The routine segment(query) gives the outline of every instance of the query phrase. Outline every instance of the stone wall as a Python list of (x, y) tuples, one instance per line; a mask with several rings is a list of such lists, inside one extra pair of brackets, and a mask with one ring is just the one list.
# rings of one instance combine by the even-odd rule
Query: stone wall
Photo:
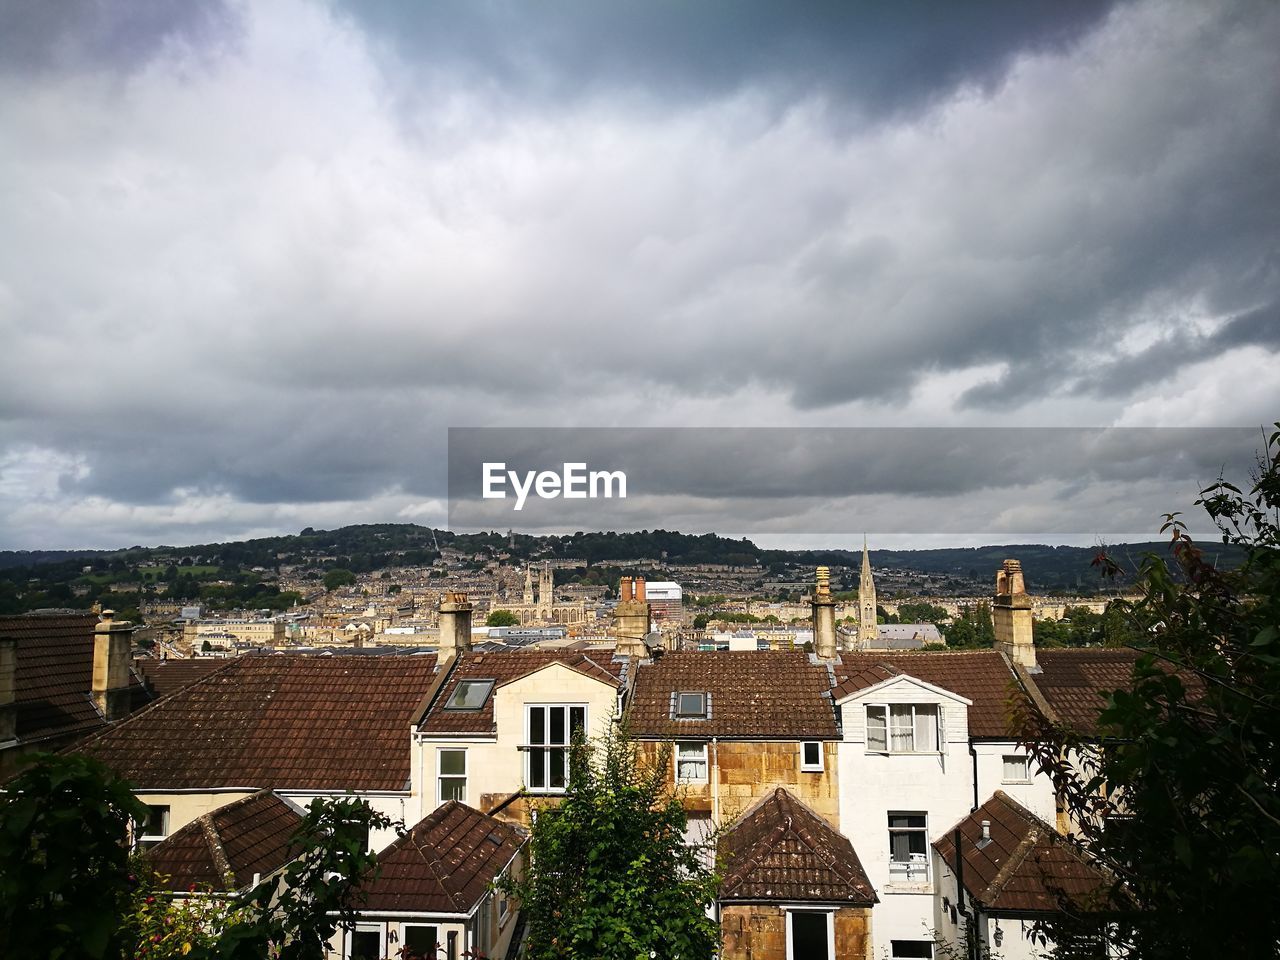
[[(786, 916), (783, 907), (764, 904), (724, 905), (721, 914), (722, 941), (722, 960), (786, 960)], [(835, 910), (834, 926), (835, 960), (868, 960), (871, 956), (871, 909), (859, 907), (841, 907)]]

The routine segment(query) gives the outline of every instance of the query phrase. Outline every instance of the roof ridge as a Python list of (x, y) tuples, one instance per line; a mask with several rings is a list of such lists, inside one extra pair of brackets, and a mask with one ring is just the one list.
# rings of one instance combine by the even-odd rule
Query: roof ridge
[(1041, 838), (1041, 828), (1033, 823), (1027, 833), (999, 870), (996, 875), (978, 899), (983, 904), (991, 904), (1022, 864)]
[(200, 825), (216, 871), (233, 891), (238, 888), (238, 880), (228, 858), (213, 818), (213, 811), (200, 816), (197, 821)]
[[(453, 809), (461, 809), (475, 814), (483, 820), (488, 816), (455, 799), (451, 799), (424, 818), (410, 831), (406, 834), (404, 839), (418, 854), (431, 871), (440, 888), (448, 899), (459, 911), (466, 912), (467, 902), (460, 900), (462, 893), (453, 891), (446, 882), (449, 872), (445, 870), (443, 861), (432, 846), (429, 856), (426, 848), (419, 843), (415, 835), (417, 828), (441, 811), (447, 811), (451, 813)], [(441, 814), (436, 823), (445, 820), (448, 814)]]

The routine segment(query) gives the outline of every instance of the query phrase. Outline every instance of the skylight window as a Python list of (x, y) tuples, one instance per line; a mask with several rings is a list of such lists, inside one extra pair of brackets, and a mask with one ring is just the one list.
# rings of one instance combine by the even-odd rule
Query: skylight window
[(464, 680), (459, 682), (450, 695), (445, 704), (445, 710), (475, 711), (483, 707), (494, 685), (494, 680)]
[(694, 719), (705, 719), (707, 715), (707, 695), (703, 692), (679, 692), (676, 699), (676, 714), (677, 718)]

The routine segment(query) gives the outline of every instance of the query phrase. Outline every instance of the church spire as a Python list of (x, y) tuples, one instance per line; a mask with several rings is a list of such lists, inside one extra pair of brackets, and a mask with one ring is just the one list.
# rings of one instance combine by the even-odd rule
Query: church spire
[(864, 544), (861, 570), (858, 589), (859, 607), (859, 623), (858, 638), (859, 646), (865, 649), (878, 640), (877, 615), (877, 597), (869, 557), (866, 535), (864, 533)]

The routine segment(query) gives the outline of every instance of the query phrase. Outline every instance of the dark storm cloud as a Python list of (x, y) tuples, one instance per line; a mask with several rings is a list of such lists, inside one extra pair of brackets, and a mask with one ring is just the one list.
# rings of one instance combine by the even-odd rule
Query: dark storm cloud
[(180, 42), (199, 48), (222, 43), (235, 35), (237, 17), (230, 4), (220, 0), (36, 0), (3, 0), (0, 4), (0, 71), (43, 71), (62, 68), (100, 68), (133, 70), (141, 67), (167, 43)]
[(623, 0), (616, 2), (573, 0), (534, 4), (501, 0), (418, 3), (411, 0), (353, 0), (345, 5), (354, 19), (385, 36), (414, 67), (458, 73), (478, 86), (494, 86), (515, 97), (561, 100), (631, 88), (661, 99), (700, 100), (755, 86), (786, 97), (817, 93), (874, 115), (912, 107), (966, 83), (985, 88), (998, 84), (1011, 59), (1021, 53), (1062, 47), (1099, 22), (1112, 5), (1111, 0), (991, 0), (963, 3), (814, 0), (784, 4), (769, 0)]

